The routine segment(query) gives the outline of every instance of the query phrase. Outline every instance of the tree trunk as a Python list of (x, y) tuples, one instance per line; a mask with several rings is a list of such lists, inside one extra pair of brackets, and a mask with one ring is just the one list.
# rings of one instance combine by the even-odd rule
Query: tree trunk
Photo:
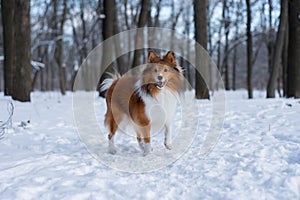
[(288, 37), (289, 33), (288, 22), (286, 25), (284, 44), (282, 52), (282, 82), (283, 92), (283, 96), (286, 97), (287, 95), (287, 74), (288, 58)]
[[(207, 70), (208, 66), (207, 65), (209, 64), (207, 56), (204, 55), (203, 50), (203, 49), (198, 48), (197, 44), (196, 46), (196, 65), (198, 69), (200, 69), (202, 64), (204, 70), (201, 70), (205, 73), (201, 74), (196, 69), (195, 78), (195, 97), (198, 99), (209, 99), (209, 91), (206, 83), (203, 77), (204, 75), (209, 80), (209, 76)], [(200, 44), (206, 51), (207, 49), (207, 37), (206, 8), (206, 1), (193, 0), (194, 8), (194, 14), (195, 32), (195, 36), (196, 42)], [(201, 59), (199, 55), (203, 55)]]
[(154, 27), (159, 27), (160, 25), (159, 18), (161, 10), (161, 8), (162, 0), (158, 0), (157, 4), (156, 5), (156, 14), (154, 18), (154, 25), (153, 23)]
[[(222, 31), (222, 21), (219, 26), (218, 33), (217, 49), (217, 62), (216, 60), (217, 64), (216, 62), (219, 71), (222, 77), (223, 73), (221, 63), (221, 47)], [(219, 84), (219, 80), (217, 80), (217, 84), (216, 82), (214, 89), (218, 89)]]
[(267, 41), (268, 57), (268, 62), (269, 72), (271, 75), (272, 68), (273, 52), (274, 49), (275, 31), (272, 24), (272, 17), (273, 5), (272, 0), (268, 0), (269, 8), (269, 31)]
[(81, 62), (80, 62), (81, 64), (83, 60), (86, 59), (87, 55), (88, 55), (87, 44), (88, 37), (87, 34), (86, 25), (85, 14), (84, 16), (85, 12), (85, 4), (86, 0), (81, 0), (80, 3), (80, 17), (82, 25), (81, 24), (82, 28), (82, 40), (80, 52), (81, 52)]
[(182, 3), (179, 10), (176, 14), (175, 9), (175, 4), (174, 0), (172, 0), (171, 7), (172, 11), (171, 12), (171, 19), (172, 23), (171, 28), (173, 31), (171, 33), (171, 41), (172, 41), (170, 45), (170, 49), (173, 50), (174, 48), (174, 41), (173, 43), (174, 39), (175, 31), (178, 21), (179, 18), (182, 12), (184, 7), (183, 7)]
[(247, 10), (247, 34), (246, 32), (247, 38), (247, 82), (248, 94), (248, 98), (251, 99), (253, 98), (253, 93), (252, 76), (252, 55), (252, 41), (251, 24), (251, 5), (250, 0), (246, 0)]
[(38, 76), (41, 70), (40, 68), (38, 71), (37, 69), (34, 73), (34, 75), (32, 80), (31, 87), (32, 90), (33, 92), (37, 81)]
[(235, 91), (236, 89), (236, 72), (237, 56), (237, 48), (238, 47), (234, 48), (233, 53), (232, 68), (232, 90)]
[[(115, 9), (114, 24), (114, 28), (113, 33), (114, 31), (114, 44), (116, 55), (120, 55), (122, 50), (122, 41), (119, 35), (118, 34), (120, 33), (119, 24), (120, 24), (118, 18), (118, 13), (117, 9)], [(119, 73), (121, 74), (125, 74), (128, 70), (129, 63), (126, 63), (125, 59), (128, 57), (126, 55), (122, 55), (118, 57), (116, 61), (117, 61), (117, 68)]]
[(16, 57), (16, 67), (15, 80), (19, 83), (14, 85), (14, 91), (12, 95), (13, 99), (25, 102), (30, 101), (31, 83), (31, 62), (30, 64), (31, 56), (31, 51), (30, 46), (31, 48), (30, 21), (30, 0), (15, 0), (15, 10), (18, 12), (15, 12), (14, 25), (15, 25)]
[[(67, 9), (67, 0), (64, 0), (63, 3), (63, 11), (61, 19), (57, 37), (61, 37), (62, 38), (57, 39), (55, 51), (55, 60), (59, 70), (59, 76), (60, 90), (63, 95), (65, 95), (66, 91), (66, 75), (65, 68), (63, 60), (63, 38), (64, 30), (63, 32), (64, 24), (66, 19)], [(54, 22), (57, 23), (58, 25), (58, 22)]]
[[(186, 88), (190, 89), (194, 88), (193, 80), (191, 79), (194, 79), (194, 75), (192, 78), (191, 73), (191, 67), (188, 61), (190, 61), (191, 43), (189, 42), (187, 42), (187, 46), (185, 48), (186, 56), (187, 60), (184, 61), (184, 65), (182, 66), (186, 66), (186, 70), (184, 71), (185, 75), (186, 78), (189, 84), (191, 85)], [(189, 40), (190, 36), (190, 25), (191, 25), (189, 17), (190, 17), (190, 9), (188, 6), (185, 11), (184, 18), (186, 39)]]
[[(103, 21), (102, 33), (103, 41), (107, 39), (112, 36), (113, 36), (114, 32), (114, 28), (113, 23), (114, 25), (115, 9), (116, 9), (115, 0), (104, 0), (103, 3), (104, 13), (102, 13), (106, 16)], [(103, 45), (103, 50), (102, 54), (101, 67), (103, 67), (103, 68), (110, 65), (110, 67), (112, 67), (111, 63), (107, 63), (107, 60), (112, 60), (110, 59), (113, 54), (114, 50), (114, 47), (106, 42), (104, 42)], [(99, 80), (98, 89), (100, 89), (100, 85), (107, 76), (105, 73), (103, 73)], [(99, 92), (99, 96), (105, 97), (104, 96), (105, 92)], [(102, 71), (105, 71), (107, 69), (102, 69)]]
[[(239, 32), (240, 24), (242, 20), (240, 18), (241, 14), (241, 10), (242, 4), (241, 0), (240, 1), (236, 3), (236, 9), (235, 13), (236, 21), (234, 25), (235, 27), (235, 37), (234, 41), (237, 42), (239, 37)], [(236, 68), (238, 60), (237, 55), (237, 50), (238, 46), (235, 46), (233, 50), (232, 70), (232, 88), (234, 92), (236, 89)]]
[(277, 33), (276, 41), (273, 53), (272, 64), (271, 75), (268, 82), (267, 91), (267, 98), (274, 98), (275, 96), (276, 80), (277, 82), (281, 61), (282, 52), (284, 41), (284, 37), (287, 21), (287, 12), (288, 0), (281, 0), (281, 9), (280, 20), (279, 29)]
[[(45, 65), (45, 66), (46, 67), (41, 69), (40, 78), (40, 85), (41, 91), (47, 91), (47, 70), (48, 66)], [(48, 61), (47, 48), (44, 48), (43, 51), (43, 55), (41, 61), (43, 63), (49, 63)]]
[[(144, 50), (139, 50), (140, 47), (143, 46), (144, 40), (144, 33), (141, 31), (137, 31), (136, 39), (135, 43), (136, 49), (135, 47), (133, 63), (132, 67), (135, 67), (141, 64), (141, 59), (140, 61), (143, 51)], [(142, 0), (141, 10), (139, 16), (138, 24), (138, 28), (141, 28), (145, 26), (148, 20), (147, 21), (148, 13), (149, 8), (150, 10), (151, 1), (149, 0)]]
[(287, 85), (288, 83), (287, 93), (288, 97), (291, 97), (300, 98), (300, 44), (300, 1), (298, 0), (289, 0), (288, 12), (289, 14), (289, 36), (288, 57), (288, 76)]
[(229, 18), (229, 13), (228, 9), (229, 9), (227, 4), (227, 0), (223, 0), (223, 10), (222, 15), (224, 28), (225, 34), (225, 39), (224, 56), (224, 60), (222, 66), (224, 66), (225, 78), (225, 89), (228, 90), (230, 89), (229, 81), (228, 56), (228, 45), (229, 27), (230, 23)]
[(1, 3), (2, 13), (3, 35), (4, 58), (4, 94), (7, 95), (12, 95), (13, 93), (14, 74), (15, 70), (15, 41), (14, 28), (13, 23), (14, 25), (14, 18), (15, 2), (14, 0), (6, 1), (2, 0)]

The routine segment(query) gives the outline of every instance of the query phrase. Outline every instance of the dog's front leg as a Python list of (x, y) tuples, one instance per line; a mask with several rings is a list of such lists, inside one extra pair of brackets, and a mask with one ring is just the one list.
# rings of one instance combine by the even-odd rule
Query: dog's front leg
[(108, 142), (108, 149), (109, 153), (114, 154), (118, 153), (117, 152), (117, 150), (114, 144), (114, 140), (112, 137)]
[(143, 137), (144, 141), (144, 156), (148, 155), (152, 150), (150, 140), (150, 129), (151, 128), (147, 127), (145, 132), (144, 133), (144, 139)]
[(165, 128), (166, 128), (165, 133), (165, 139), (164, 144), (166, 148), (170, 150), (172, 149), (171, 134), (172, 129), (171, 124), (172, 123), (166, 123)]
[(135, 128), (137, 132), (137, 139), (140, 147), (143, 151), (144, 156), (148, 155), (152, 150), (150, 142), (150, 128), (149, 121), (146, 121), (145, 119), (145, 123), (141, 123), (139, 120), (139, 125)]

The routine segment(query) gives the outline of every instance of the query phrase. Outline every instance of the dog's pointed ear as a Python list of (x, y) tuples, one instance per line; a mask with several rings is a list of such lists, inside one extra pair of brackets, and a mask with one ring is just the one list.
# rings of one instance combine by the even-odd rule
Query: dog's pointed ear
[(160, 56), (158, 56), (155, 52), (151, 51), (150, 51), (148, 55), (148, 63), (154, 63), (159, 61), (160, 60)]
[(177, 66), (176, 58), (174, 52), (172, 51), (171, 51), (167, 52), (167, 53), (164, 57), (164, 59), (163, 57), (164, 61), (166, 61), (170, 63), (175, 66)]

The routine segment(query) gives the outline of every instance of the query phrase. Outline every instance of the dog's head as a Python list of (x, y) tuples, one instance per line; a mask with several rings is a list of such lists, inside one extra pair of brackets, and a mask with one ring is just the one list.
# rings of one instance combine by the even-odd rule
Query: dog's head
[(175, 54), (171, 51), (167, 52), (163, 57), (161, 57), (153, 52), (154, 51), (150, 51), (148, 57), (147, 67), (146, 68), (143, 72), (143, 82), (146, 84), (152, 84), (157, 88), (161, 90), (162, 89), (166, 86), (177, 91), (179, 89), (178, 87), (181, 83), (180, 84), (182, 77), (182, 71), (181, 67), (177, 64)]

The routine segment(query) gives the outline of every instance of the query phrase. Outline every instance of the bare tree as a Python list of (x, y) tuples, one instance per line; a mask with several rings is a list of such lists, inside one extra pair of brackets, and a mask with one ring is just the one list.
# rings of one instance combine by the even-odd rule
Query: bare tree
[(7, 95), (12, 95), (13, 93), (14, 74), (15, 68), (15, 46), (14, 25), (13, 27), (14, 21), (15, 0), (11, 0), (9, 1), (1, 1), (2, 17), (3, 31), (3, 35), (4, 57), (4, 94)]
[(288, 3), (289, 7), (288, 5), (289, 12), (288, 10), (289, 28), (289, 37), (288, 58), (288, 72), (287, 79), (288, 77), (287, 90), (287, 96), (290, 97), (300, 98), (300, 64), (299, 66), (300, 60), (300, 7), (300, 1), (298, 0), (289, 0)]
[[(86, 57), (89, 51), (102, 41), (122, 31), (138, 27), (152, 26), (157, 27), (168, 27), (184, 33), (189, 40), (195, 34), (191, 31), (197, 31), (195, 37), (199, 42), (204, 35), (207, 41), (201, 44), (204, 48), (207, 42), (209, 53), (217, 62), (225, 81), (226, 89), (242, 87), (248, 87), (249, 96), (252, 87), (258, 86), (257, 81), (262, 80), (259, 87), (264, 87), (266, 76), (267, 51), (270, 58), (269, 65), (274, 57), (273, 53), (278, 22), (278, 1), (270, 0), (259, 1), (255, 0), (249, 0), (251, 15), (259, 18), (253, 21), (248, 32), (252, 38), (251, 58), (247, 64), (248, 78), (246, 78), (246, 67), (242, 68), (246, 62), (243, 58), (244, 51), (242, 47), (246, 42), (246, 0), (241, 0), (191, 1), (184, 2), (157, 0), (152, 1), (146, 0), (131, 1), (127, 0), (94, 0), (90, 1), (80, 0), (75, 1), (67, 0), (40, 0), (33, 4), (31, 9), (38, 10), (32, 13), (31, 24), (32, 59), (45, 63), (45, 68), (39, 72), (33, 69), (34, 81), (36, 89), (47, 90), (59, 89), (65, 82), (67, 90), (72, 83), (71, 78), (76, 76), (76, 70)], [(286, 50), (282, 50), (283, 62), (288, 64), (283, 64), (283, 70), (279, 69), (278, 77), (283, 80), (283, 84), (274, 84), (278, 86), (283, 85), (285, 95), (288, 91), (294, 91), (296, 86), (294, 75), (297, 71), (291, 68), (292, 58), (296, 39), (294, 37), (292, 47), (284, 42), (285, 49), (290, 48), (290, 53)], [(132, 45), (147, 42), (153, 47), (157, 38), (162, 36), (155, 34), (146, 39), (146, 35), (137, 35), (137, 40), (133, 42), (126, 38), (114, 37), (115, 41), (110, 47), (105, 47), (104, 55), (110, 51), (111, 55), (118, 54), (128, 47), (132, 48)], [(112, 64), (98, 63), (102, 66), (116, 66), (122, 75), (134, 61), (136, 66), (143, 62), (143, 51), (131, 52), (119, 58)], [(5, 60), (3, 69), (5, 70), (4, 76), (5, 89), (12, 88), (13, 78), (12, 68), (6, 62), (12, 63), (15, 57), (7, 54), (9, 47), (16, 47), (12, 43), (16, 42), (16, 39), (3, 39)], [(195, 77), (197, 81), (197, 87), (206, 87), (206, 83), (201, 84), (201, 76), (195, 74), (193, 68), (188, 68), (189, 64), (183, 60), (182, 64), (185, 69), (185, 74), (195, 89)], [(202, 10), (206, 3), (206, 23), (200, 20), (201, 25), (194, 24), (192, 10), (197, 8), (192, 5), (201, 2)], [(2, 0), (2, 18), (3, 22), (10, 18), (13, 20), (13, 13), (9, 7), (5, 7), (13, 4), (16, 0)], [(64, 25), (71, 25), (72, 34), (63, 33), (62, 25), (64, 2), (68, 6)], [(194, 49), (188, 46), (182, 47), (181, 54), (187, 58), (194, 53)], [(3, 23), (4, 33), (4, 38), (8, 37), (6, 31), (10, 28), (14, 28), (14, 22)], [(268, 49), (263, 48), (257, 53), (262, 40)], [(290, 4), (295, 10), (295, 0), (290, 0)], [(202, 16), (205, 12), (197, 10), (195, 14)], [(285, 33), (285, 41), (288, 40), (288, 33)], [(292, 34), (296, 35), (294, 25)], [(258, 55), (257, 63), (255, 65), (255, 59)], [(212, 77), (216, 74), (208, 72)], [(8, 33), (12, 38), (15, 34)], [(205, 64), (200, 60), (199, 65)], [(64, 43), (61, 39), (64, 34)], [(207, 85), (216, 84), (207, 82)], [(254, 68), (252, 77), (252, 66)], [(222, 17), (222, 7), (224, 12)], [(61, 67), (65, 63), (66, 67)], [(244, 82), (249, 84), (244, 86)], [(260, 65), (260, 68), (254, 67)]]
[[(240, 1), (236, 2), (236, 11), (235, 9), (236, 20), (234, 24), (235, 28), (235, 32), (234, 41), (237, 42), (239, 38), (239, 33), (240, 23), (242, 22), (241, 15), (242, 17), (241, 10), (242, 4), (242, 0), (238, 0)], [(236, 88), (236, 68), (238, 60), (237, 53), (237, 47), (239, 46), (235, 46), (233, 50), (232, 67), (232, 88), (235, 92)]]
[(271, 75), (272, 67), (273, 53), (274, 49), (275, 37), (275, 31), (273, 27), (272, 21), (273, 21), (272, 17), (273, 9), (273, 2), (272, 0), (268, 0), (269, 8), (269, 14), (268, 18), (269, 24), (269, 28), (267, 40), (268, 57), (268, 61), (269, 71)]
[[(174, 0), (172, 0), (171, 6), (172, 10), (171, 15), (171, 22), (172, 20), (171, 29), (174, 30), (175, 30), (179, 18), (182, 13), (183, 9), (184, 9), (183, 4), (181, 4), (179, 9), (176, 13), (175, 8), (175, 4)], [(172, 37), (171, 41), (174, 41), (174, 37), (175, 31), (172, 31), (171, 34), (171, 39)], [(172, 42), (170, 47), (171, 49), (172, 51), (174, 47), (174, 42)]]
[(252, 38), (251, 25), (252, 21), (251, 8), (251, 4), (250, 0), (246, 0), (247, 10), (247, 34), (246, 32), (247, 38), (247, 79), (248, 97), (249, 99), (253, 98), (253, 92), (252, 75), (252, 67), (253, 63), (252, 61), (253, 57), (252, 46)]
[(223, 0), (223, 8), (222, 15), (225, 34), (225, 39), (224, 56), (224, 60), (222, 66), (222, 73), (224, 70), (225, 76), (225, 89), (228, 90), (230, 89), (229, 82), (229, 74), (228, 57), (228, 45), (229, 47), (228, 41), (230, 21), (229, 16), (229, 8), (227, 0)]
[[(55, 26), (57, 30), (57, 37), (59, 37), (60, 38), (56, 41), (55, 56), (55, 60), (59, 70), (59, 76), (60, 90), (63, 95), (65, 95), (66, 91), (66, 73), (63, 58), (63, 40), (64, 28), (64, 24), (66, 20), (67, 8), (67, 0), (64, 0), (63, 3), (63, 9), (61, 18), (59, 23), (58, 24), (58, 20), (54, 23), (56, 24)], [(54, 6), (58, 6), (56, 2)], [(54, 0), (56, 1), (58, 0)], [(59, 28), (58, 26), (59, 24)]]
[(277, 33), (276, 41), (274, 49), (273, 54), (271, 73), (268, 83), (267, 90), (267, 98), (274, 98), (275, 94), (276, 82), (278, 78), (280, 66), (281, 64), (281, 58), (284, 41), (284, 37), (287, 21), (287, 14), (288, 0), (281, 0), (281, 9), (279, 29)]
[[(105, 0), (103, 1), (103, 5), (104, 13), (105, 17), (103, 21), (102, 34), (103, 40), (105, 40), (114, 35), (114, 27), (113, 25), (115, 21), (115, 15), (116, 5), (115, 0)], [(104, 67), (110, 65), (110, 67), (112, 67), (112, 63), (107, 63), (107, 60), (112, 60), (110, 59), (113, 53), (114, 49), (111, 45), (107, 43), (103, 43), (103, 47), (102, 60), (101, 67)], [(103, 74), (100, 79), (99, 81), (98, 88), (98, 90), (101, 82), (106, 78), (106, 74)], [(104, 92), (102, 92), (98, 94), (101, 96), (104, 97)], [(105, 70), (107, 69), (102, 69)]]
[[(140, 28), (144, 27), (147, 23), (148, 12), (150, 8), (151, 4), (150, 0), (142, 0), (138, 23), (138, 28)], [(141, 64), (141, 61), (140, 61), (142, 54), (143, 51), (141, 50), (137, 50), (137, 48), (136, 49), (134, 52), (133, 64), (132, 67), (135, 67)], [(135, 44), (138, 48), (144, 41), (144, 33), (140, 30), (138, 31), (137, 32)]]
[(31, 66), (30, 62), (31, 58), (31, 37), (30, 32), (31, 34), (30, 23), (30, 0), (15, 0), (15, 10), (16, 10), (14, 19), (15, 31), (15, 39), (17, 48), (16, 49), (16, 65), (15, 80), (18, 81), (18, 84), (14, 84), (14, 91), (12, 96), (14, 100), (25, 101), (30, 101), (30, 93), (32, 89), (31, 86)]
[(217, 66), (220, 72), (221, 70), (222, 72), (221, 59), (221, 47), (222, 31), (222, 22), (221, 22), (218, 29), (218, 33), (217, 48)]
[(116, 5), (115, 0), (103, 0), (103, 4), (105, 19), (104, 17), (103, 23), (102, 34), (103, 40), (105, 40), (112, 36), (113, 36), (114, 30), (114, 25), (113, 27), (114, 22)]
[(87, 46), (87, 44), (88, 38), (87, 33), (88, 35), (87, 30), (88, 32), (85, 18), (85, 2), (86, 2), (85, 0), (81, 0), (80, 3), (80, 15), (82, 31), (82, 42), (80, 50), (81, 59), (82, 59), (81, 61), (86, 58), (88, 53)]
[(288, 46), (289, 32), (288, 21), (286, 25), (286, 30), (285, 35), (283, 48), (282, 53), (282, 82), (283, 96), (287, 96), (287, 76), (288, 60)]
[(155, 14), (153, 26), (155, 27), (159, 27), (159, 17), (161, 12), (161, 8), (162, 0), (158, 0), (158, 1), (155, 7), (156, 9), (156, 14)]
[[(184, 47), (186, 55), (187, 60), (184, 61), (182, 66), (185, 66), (184, 75), (188, 81), (191, 86), (187, 88), (194, 88), (193, 79), (194, 81), (194, 76), (191, 75), (191, 69), (192, 69), (190, 65), (187, 61), (189, 60), (190, 60), (191, 50), (191, 46), (190, 42), (187, 42), (186, 45), (186, 47)], [(188, 6), (185, 7), (183, 15), (184, 21), (184, 31), (187, 40), (190, 38), (191, 26), (190, 14), (191, 8)]]
[[(120, 54), (122, 50), (122, 40), (119, 35), (120, 31), (120, 26), (121, 22), (119, 21), (118, 14), (119, 14), (118, 11), (117, 6), (115, 10), (114, 22), (113, 27), (114, 25), (114, 31), (113, 29), (114, 37), (114, 43), (115, 51), (117, 55), (121, 55)], [(120, 74), (124, 74), (127, 72), (128, 68), (127, 66), (129, 66), (129, 62), (126, 62), (127, 55), (123, 55), (119, 57), (118, 57), (116, 61), (117, 63), (117, 67), (118, 71)]]
[[(207, 13), (208, 31), (208, 46), (209, 54), (212, 55), (213, 55), (215, 49), (213, 43), (213, 35), (215, 31), (216, 27), (216, 26), (213, 25), (212, 15), (213, 17), (215, 14), (216, 9), (219, 2), (220, 1), (208, 1), (207, 7), (208, 13)], [(221, 31), (219, 28), (219, 32)], [(219, 27), (221, 27), (220, 25)]]
[[(206, 9), (207, 9), (206, 5), (206, 1), (201, 2), (197, 0), (193, 0), (194, 8), (194, 14), (195, 32), (195, 36), (196, 42), (198, 42), (206, 51), (207, 49), (207, 30)], [(208, 99), (209, 97), (209, 91), (203, 77), (201, 76), (206, 76), (207, 74), (208, 73), (203, 74), (200, 74), (200, 73), (196, 71), (195, 90), (196, 93), (195, 96), (198, 99)], [(199, 69), (202, 64), (203, 69), (207, 69), (208, 62), (203, 62), (206, 60), (203, 55), (204, 60), (201, 60), (198, 55), (203, 54), (203, 50), (198, 47), (200, 46), (196, 45), (196, 65), (198, 69)], [(205, 71), (207, 70), (202, 70)]]

